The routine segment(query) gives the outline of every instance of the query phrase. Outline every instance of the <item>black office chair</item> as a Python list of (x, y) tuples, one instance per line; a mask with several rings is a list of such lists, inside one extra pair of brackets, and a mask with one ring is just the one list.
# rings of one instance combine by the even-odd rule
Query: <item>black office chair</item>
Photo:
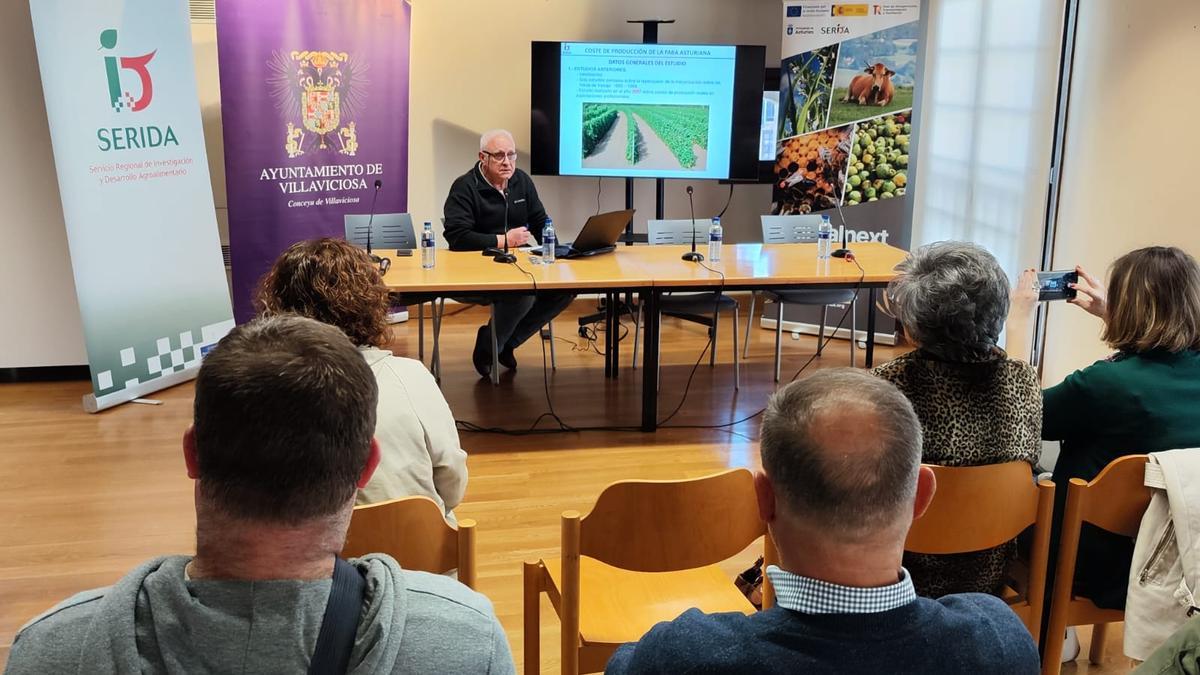
[[(721, 312), (732, 312), (733, 318), (732, 334), (735, 381), (735, 390), (740, 389), (740, 362), (738, 346), (738, 333), (739, 307), (736, 300), (719, 292), (671, 293), (663, 295), (660, 301), (661, 314), (708, 326), (712, 342), (710, 353), (710, 368), (715, 365), (719, 319)], [(648, 240), (651, 245), (680, 244), (691, 244), (693, 225), (691, 219), (667, 220), (648, 220)], [(639, 337), (642, 318), (639, 307), (638, 318), (635, 322), (634, 351), (633, 363), (636, 368), (640, 342)], [(696, 242), (707, 242), (707, 225), (710, 221), (706, 219), (696, 221)], [(648, 318), (652, 320), (661, 320), (661, 316)]]
[[(850, 303), (851, 328), (850, 333), (850, 366), (855, 366), (856, 314), (857, 289), (793, 289), (795, 290), (761, 291), (753, 293), (747, 322), (744, 349), (748, 350), (750, 328), (753, 321), (755, 302), (759, 292), (764, 296), (764, 302), (773, 301), (777, 305), (775, 344), (774, 381), (780, 382), (783, 311), (786, 304), (817, 306), (822, 306), (822, 317), (818, 334), (818, 356), (822, 352), (829, 305)], [(821, 216), (800, 215), (788, 216), (771, 216), (765, 215), (761, 217), (764, 244), (815, 243), (818, 237), (818, 228), (822, 220)]]
[[(497, 337), (495, 331), (495, 315), (494, 306), (490, 297), (484, 296), (465, 296), (450, 298), (461, 304), (468, 305), (485, 306), (489, 308), (490, 316), (490, 334), (492, 350), (492, 364), (490, 374), (490, 379), (493, 385), (499, 384), (499, 369)], [(433, 353), (431, 359), (431, 371), (436, 379), (440, 384), (440, 332), (444, 310), (445, 298), (441, 298), (440, 302), (435, 300), (433, 320), (434, 340)], [(549, 321), (546, 325), (549, 340), (551, 369), (556, 370), (556, 359), (553, 326), (553, 322)]]
[[(386, 258), (388, 250), (416, 250), (417, 242), (412, 217), (407, 213), (375, 214), (373, 219), (368, 215), (356, 214), (344, 216), (345, 238), (352, 244), (365, 248), (367, 243), (368, 222), (371, 228), (371, 249)], [(436, 304), (439, 297), (433, 294), (411, 293), (393, 293), (388, 296), (393, 306), (407, 306), (416, 305), (418, 312), (418, 360), (424, 361), (425, 356), (424, 333), (424, 317), (425, 303)], [(434, 363), (431, 359), (430, 370), (436, 375)]]
[[(499, 369), (497, 337), (495, 331), (495, 315), (492, 300), (489, 296), (463, 296), (450, 298), (461, 304), (467, 305), (488, 306), (490, 314), (489, 322), (492, 352), (492, 363), (490, 373), (490, 379), (493, 385), (499, 384)], [(430, 365), (430, 369), (436, 380), (440, 385), (440, 332), (444, 311), (445, 297), (433, 300), (433, 322), (434, 342)], [(552, 321), (546, 324), (550, 345), (551, 370), (556, 370), (556, 358), (553, 325)], [(419, 333), (419, 352), (422, 358), (424, 353), (423, 306), (418, 311), (423, 323)], [(444, 228), (444, 216), (441, 221)]]

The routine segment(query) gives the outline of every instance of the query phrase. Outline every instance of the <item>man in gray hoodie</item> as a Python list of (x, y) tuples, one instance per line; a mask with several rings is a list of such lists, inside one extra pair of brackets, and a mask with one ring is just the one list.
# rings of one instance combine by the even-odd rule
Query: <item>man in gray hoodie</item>
[[(236, 327), (206, 358), (196, 381), (194, 424), (184, 433), (183, 446), (188, 475), (196, 481), (197, 555), (156, 558), (138, 567), (112, 587), (79, 593), (34, 619), (20, 631), (10, 653), (7, 673), (306, 673), (330, 595), (335, 558), (343, 544), (357, 489), (367, 483), (380, 458), (373, 436), (377, 394), (374, 376), (356, 349), (338, 329), (307, 319), (284, 315)], [(514, 673), (507, 639), (487, 599), (447, 577), (403, 570), (387, 555), (370, 555), (352, 562), (365, 579), (364, 597), (347, 671), (354, 673)]]

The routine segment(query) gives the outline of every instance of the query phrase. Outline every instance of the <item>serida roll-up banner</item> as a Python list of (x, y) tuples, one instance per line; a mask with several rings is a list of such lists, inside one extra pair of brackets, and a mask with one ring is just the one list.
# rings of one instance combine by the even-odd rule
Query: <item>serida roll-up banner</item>
[(186, 2), (182, 0), (31, 0), (30, 8), (60, 191), (94, 392), (84, 397), (84, 407), (91, 413), (192, 378), (204, 354), (234, 326), (219, 240), (202, 128)]
[[(835, 3), (806, 0), (784, 0), (783, 33), (772, 214), (780, 215), (826, 214), (831, 218), (835, 248), (844, 240), (852, 251), (855, 243), (873, 241), (908, 249), (912, 230), (912, 179), (915, 175), (919, 98), (927, 9), (920, 0), (874, 3)], [(784, 314), (785, 328), (815, 332), (821, 317), (821, 307), (787, 306)], [(865, 327), (867, 311), (876, 311), (859, 302), (857, 326)], [(829, 312), (830, 328), (841, 318), (843, 309)], [(848, 338), (851, 321), (847, 319), (838, 334)], [(894, 326), (891, 320), (880, 320), (878, 326)]]

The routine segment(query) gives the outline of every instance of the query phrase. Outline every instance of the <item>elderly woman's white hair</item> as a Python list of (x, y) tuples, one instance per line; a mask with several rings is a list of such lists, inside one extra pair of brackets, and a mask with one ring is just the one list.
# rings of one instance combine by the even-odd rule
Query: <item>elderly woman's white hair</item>
[(887, 290), (889, 309), (903, 326), (908, 336), (927, 352), (948, 361), (972, 361), (986, 358), (994, 352), (1008, 311), (1010, 299), (1008, 278), (996, 259), (987, 250), (973, 243), (946, 241), (920, 247), (895, 269), (899, 274), (889, 285)]
[(504, 129), (493, 129), (484, 132), (480, 138), (480, 144), (479, 148), (481, 152), (485, 151), (493, 139), (500, 137), (505, 137), (509, 139), (515, 147), (515, 140), (510, 132)]

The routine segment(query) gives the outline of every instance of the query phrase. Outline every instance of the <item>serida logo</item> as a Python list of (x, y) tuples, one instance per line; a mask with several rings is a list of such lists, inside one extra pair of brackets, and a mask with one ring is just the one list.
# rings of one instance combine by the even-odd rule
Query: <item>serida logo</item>
[[(156, 54), (155, 50), (139, 56), (122, 56), (108, 55), (103, 58), (107, 80), (110, 105), (115, 113), (135, 113), (147, 110), (153, 99), (153, 80), (148, 66)], [(110, 127), (97, 129), (96, 135), (99, 149), (105, 152), (179, 145), (173, 129), (168, 125), (164, 129), (154, 125)], [(100, 33), (100, 48), (106, 51), (115, 49), (118, 41), (117, 29), (107, 29)], [(137, 97), (122, 85), (131, 80), (137, 82)]]
[(850, 32), (849, 28), (839, 23), (833, 26), (825, 26), (820, 28), (821, 34), (828, 35), (838, 35), (849, 34)]

